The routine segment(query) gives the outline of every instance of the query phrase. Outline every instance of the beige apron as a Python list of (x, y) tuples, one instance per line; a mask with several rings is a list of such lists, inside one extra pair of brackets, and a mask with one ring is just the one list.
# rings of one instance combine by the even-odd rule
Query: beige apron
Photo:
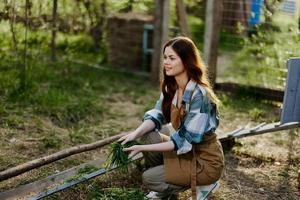
[[(196, 199), (196, 185), (206, 185), (211, 184), (215, 182), (221, 177), (224, 166), (224, 157), (221, 144), (217, 139), (216, 134), (212, 132), (213, 133), (205, 133), (203, 140), (200, 144), (194, 144), (192, 151), (182, 155), (177, 155), (175, 151), (169, 152), (164, 152), (164, 163), (166, 179), (166, 182), (177, 185), (184, 186), (191, 186), (193, 199)], [(171, 111), (171, 122), (174, 129), (177, 130), (185, 118), (186, 112), (183, 106), (179, 109), (172, 104)]]

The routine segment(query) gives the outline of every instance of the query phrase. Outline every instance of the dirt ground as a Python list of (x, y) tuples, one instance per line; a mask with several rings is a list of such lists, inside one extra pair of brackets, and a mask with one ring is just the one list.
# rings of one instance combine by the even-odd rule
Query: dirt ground
[[(232, 150), (225, 152), (226, 162), (226, 168), (223, 176), (220, 181), (221, 185), (220, 189), (208, 198), (212, 200), (229, 200), (233, 199), (250, 200), (254, 199), (259, 200), (271, 200), (280, 199), (293, 200), (300, 199), (300, 132), (298, 128), (291, 131), (283, 131), (254, 136), (236, 140), (236, 144)], [(146, 109), (143, 103), (149, 96), (143, 97), (134, 102), (130, 101), (126, 98), (121, 101), (115, 101), (121, 97), (117, 95), (116, 97), (109, 97), (108, 106), (108, 113), (115, 113), (117, 110), (118, 115), (109, 115), (103, 118), (100, 124), (88, 128), (90, 133), (96, 135), (103, 137), (103, 133), (117, 133), (120, 131), (131, 130), (139, 124), (142, 115)], [(222, 117), (218, 132), (220, 134), (231, 131), (244, 126), (251, 127), (263, 121), (269, 122), (277, 119), (278, 113), (278, 106), (274, 105), (268, 105), (264, 107), (260, 107), (261, 112), (246, 112), (242, 109), (237, 111), (233, 102), (229, 106), (225, 103), (221, 108)], [(140, 173), (134, 173), (129, 179), (127, 174), (122, 178), (121, 174), (116, 176), (112, 174), (106, 178), (98, 178), (78, 186), (48, 197), (47, 199), (88, 199), (88, 194), (95, 188), (126, 187), (141, 187)], [(75, 165), (95, 158), (100, 154), (106, 153), (105, 149), (96, 151), (76, 156), (63, 162), (60, 162), (49, 166), (1, 183), (2, 190), (33, 181), (37, 178), (49, 175), (68, 167), (70, 164)], [(38, 141), (30, 140), (24, 136), (20, 136), (16, 141), (9, 141), (13, 143), (20, 143), (17, 147), (27, 153), (27, 157), (38, 154), (38, 149), (29, 149), (38, 146)], [(45, 131), (49, 129), (54, 130), (60, 133), (62, 138), (64, 138), (64, 133), (70, 130), (62, 130), (46, 119), (41, 125), (39, 129), (32, 124), (23, 125), (23, 128)], [(180, 199), (183, 200), (190, 196), (190, 190), (180, 194)], [(6, 156), (13, 149), (7, 147)], [(245, 108), (252, 110), (257, 108), (254, 103), (251, 108)], [(1, 128), (8, 133), (12, 130)], [(25, 131), (22, 129), (16, 129), (20, 132)], [(153, 102), (155, 98), (151, 97)], [(229, 101), (225, 99), (224, 102)]]
[[(226, 167), (223, 176), (220, 181), (221, 185), (220, 189), (208, 198), (212, 200), (229, 200), (233, 199), (250, 200), (254, 199), (261, 200), (274, 200), (278, 199), (295, 200), (300, 198), (300, 137), (300, 133), (299, 129), (269, 133), (236, 140), (236, 144), (231, 151), (225, 151), (226, 163)], [(223, 118), (218, 131), (219, 134), (245, 126), (248, 127), (254, 126), (262, 120), (267, 120), (274, 119), (274, 115), (277, 115), (278, 112), (275, 106), (273, 111), (267, 113), (264, 117), (256, 121), (249, 118), (249, 114), (243, 112), (239, 113), (229, 111), (223, 114)], [(127, 176), (123, 179), (119, 176), (111, 176), (108, 182), (104, 181), (96, 181), (89, 186), (103, 188), (115, 186), (122, 187), (135, 187), (141, 183), (140, 177), (135, 173), (129, 181)], [(187, 199), (190, 195), (189, 190), (179, 195), (181, 200)], [(134, 108), (129, 103), (127, 109), (131, 110)], [(117, 102), (112, 108), (117, 109), (119, 105)], [(67, 192), (63, 195), (63, 199), (68, 198), (64, 195), (71, 194)], [(81, 199), (85, 198), (84, 194)]]

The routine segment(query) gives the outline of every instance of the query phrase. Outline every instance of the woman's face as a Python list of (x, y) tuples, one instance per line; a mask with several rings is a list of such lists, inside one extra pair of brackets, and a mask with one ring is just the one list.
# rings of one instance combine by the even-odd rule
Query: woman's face
[(186, 71), (181, 59), (177, 54), (172, 48), (172, 47), (169, 46), (165, 48), (163, 63), (163, 66), (166, 72), (166, 75), (169, 76), (175, 76), (175, 77), (180, 75)]

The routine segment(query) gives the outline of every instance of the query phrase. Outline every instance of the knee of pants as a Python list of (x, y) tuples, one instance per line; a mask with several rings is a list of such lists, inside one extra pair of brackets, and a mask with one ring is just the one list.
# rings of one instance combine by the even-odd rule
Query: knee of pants
[(158, 143), (162, 142), (162, 140), (158, 132), (152, 131), (153, 132), (149, 132), (143, 135), (140, 139), (144, 144), (151, 144)]
[(142, 175), (142, 178), (143, 184), (147, 185), (151, 184), (152, 181), (151, 180), (152, 175), (148, 172), (150, 171), (149, 170), (145, 171)]

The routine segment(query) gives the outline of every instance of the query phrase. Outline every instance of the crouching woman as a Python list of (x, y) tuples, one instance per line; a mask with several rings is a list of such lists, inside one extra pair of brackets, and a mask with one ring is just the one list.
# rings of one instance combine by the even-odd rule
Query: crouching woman
[(177, 37), (170, 40), (164, 45), (163, 52), (163, 80), (161, 86), (161, 95), (155, 106), (155, 108), (145, 113), (143, 123), (134, 131), (120, 138), (123, 144), (136, 139), (141, 138), (145, 144), (137, 145), (124, 149), (130, 152), (130, 158), (140, 152), (143, 152), (145, 159), (145, 163), (150, 168), (143, 173), (143, 182), (149, 189), (155, 191), (150, 193), (148, 197), (170, 198), (170, 196), (191, 186), (193, 199), (196, 198), (196, 186), (211, 184), (215, 182), (221, 177), (224, 166), (224, 158), (221, 145), (216, 136), (215, 131), (219, 123), (217, 108), (218, 100), (209, 83), (205, 66), (194, 43), (189, 38), (183, 37)]

